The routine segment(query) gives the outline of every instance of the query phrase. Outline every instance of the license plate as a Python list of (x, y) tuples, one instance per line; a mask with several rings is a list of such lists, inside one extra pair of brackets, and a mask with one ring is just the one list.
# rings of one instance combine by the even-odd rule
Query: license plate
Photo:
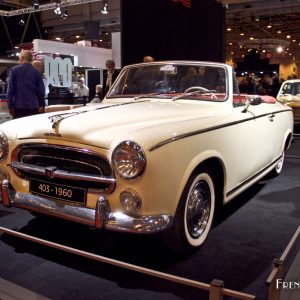
[(64, 201), (67, 201), (83, 205), (87, 204), (86, 203), (86, 189), (79, 188), (71, 186), (62, 185), (45, 181), (38, 180), (34, 179), (30, 179), (30, 192), (34, 194), (42, 195), (48, 197)]

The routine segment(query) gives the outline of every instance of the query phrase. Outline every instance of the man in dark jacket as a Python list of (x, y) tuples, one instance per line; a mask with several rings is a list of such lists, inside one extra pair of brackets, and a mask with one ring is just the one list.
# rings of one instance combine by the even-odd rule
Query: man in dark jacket
[(19, 57), (19, 65), (12, 68), (9, 76), (7, 97), (9, 112), (13, 119), (38, 114), (44, 112), (45, 104), (44, 99), (45, 93), (45, 89), (42, 76), (38, 70), (32, 66), (32, 53), (28, 50), (22, 50)]
[(115, 62), (112, 60), (107, 60), (106, 63), (107, 72), (104, 73), (103, 79), (102, 92), (101, 99), (103, 99), (115, 80), (119, 74), (119, 70), (118, 72), (115, 68)]

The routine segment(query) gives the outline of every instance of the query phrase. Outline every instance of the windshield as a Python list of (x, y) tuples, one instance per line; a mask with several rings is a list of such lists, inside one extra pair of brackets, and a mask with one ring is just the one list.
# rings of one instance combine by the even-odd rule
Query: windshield
[(138, 99), (145, 97), (158, 98), (172, 98), (173, 100), (182, 99), (224, 101), (227, 99), (228, 89), (226, 81), (226, 70), (223, 66), (208, 64), (196, 64), (154, 63), (152, 64), (143, 64), (131, 66), (123, 70), (118, 79), (108, 94), (106, 98), (125, 97), (131, 97)]
[[(296, 96), (300, 97), (300, 82), (286, 82), (288, 83), (284, 83), (280, 92), (279, 96), (289, 95)], [(300, 101), (300, 98), (299, 99)]]

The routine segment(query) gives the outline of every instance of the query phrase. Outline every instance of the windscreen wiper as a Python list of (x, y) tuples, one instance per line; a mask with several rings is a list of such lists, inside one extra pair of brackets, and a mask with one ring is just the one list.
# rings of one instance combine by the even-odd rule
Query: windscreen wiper
[[(183, 94), (173, 97), (172, 100), (173, 101), (186, 97), (187, 97), (199, 94), (209, 93), (213, 96), (215, 97), (215, 94), (213, 94), (217, 91), (213, 90), (209, 90), (205, 88), (201, 87), (191, 87), (191, 88), (188, 88)], [(187, 90), (192, 89), (193, 88), (196, 91), (190, 92)]]

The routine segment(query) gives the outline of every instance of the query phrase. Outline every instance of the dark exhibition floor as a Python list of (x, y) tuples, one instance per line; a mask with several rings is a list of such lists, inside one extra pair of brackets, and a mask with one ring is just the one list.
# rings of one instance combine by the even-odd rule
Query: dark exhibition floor
[[(197, 252), (185, 257), (172, 255), (155, 236), (140, 236), (107, 232), (99, 232), (80, 225), (49, 218), (37, 217), (25, 211), (16, 208), (8, 209), (0, 206), (0, 226), (11, 229), (47, 240), (155, 270), (207, 283), (215, 279), (223, 280), (226, 288), (256, 295), (258, 299), (267, 299), (268, 287), (264, 284), (270, 274), (273, 258), (279, 258), (300, 224), (300, 179), (300, 138), (296, 137), (287, 155), (283, 172), (279, 177), (262, 181), (224, 207), (223, 216), (213, 228), (206, 242)], [(0, 237), (0, 299), (42, 299), (32, 293), (53, 299), (164, 299), (208, 299), (208, 294), (196, 289), (91, 260), (50, 248), (3, 233)], [(5, 297), (5, 289), (14, 289), (20, 294), (19, 298)], [(289, 264), (291, 264), (299, 249), (298, 241)], [(294, 278), (292, 273), (290, 280), (300, 281), (300, 278)], [(294, 292), (299, 294), (295, 299), (300, 298), (300, 289)], [(18, 285), (18, 292), (13, 284)]]

